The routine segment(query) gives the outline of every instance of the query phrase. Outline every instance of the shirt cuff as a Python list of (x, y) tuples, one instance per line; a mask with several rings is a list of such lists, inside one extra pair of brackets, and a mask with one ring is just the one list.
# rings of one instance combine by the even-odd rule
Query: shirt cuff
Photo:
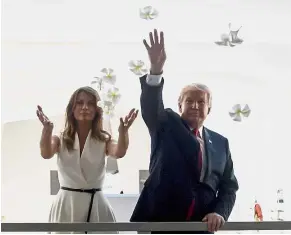
[(146, 78), (146, 81), (148, 85), (154, 86), (158, 86), (161, 82), (162, 78), (162, 74), (160, 75), (154, 75), (148, 74)]

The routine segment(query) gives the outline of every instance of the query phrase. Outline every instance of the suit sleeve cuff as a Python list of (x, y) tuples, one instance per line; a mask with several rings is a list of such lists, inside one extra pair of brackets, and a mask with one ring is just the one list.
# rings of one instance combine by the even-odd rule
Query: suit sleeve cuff
[(146, 78), (146, 81), (148, 85), (152, 86), (156, 86), (160, 85), (162, 78), (162, 74), (160, 75), (154, 75), (148, 74)]

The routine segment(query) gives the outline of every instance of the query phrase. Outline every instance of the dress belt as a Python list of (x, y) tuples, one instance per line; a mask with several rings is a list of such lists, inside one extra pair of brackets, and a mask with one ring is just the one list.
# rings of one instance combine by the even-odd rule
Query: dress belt
[[(78, 192), (91, 194), (91, 198), (89, 206), (88, 215), (87, 213), (87, 218), (86, 222), (90, 222), (91, 213), (93, 204), (94, 196), (96, 192), (101, 191), (101, 188), (85, 189), (77, 189), (65, 187), (62, 187), (60, 188), (67, 191), (71, 191)], [(88, 233), (86, 232), (85, 232), (86, 234)]]

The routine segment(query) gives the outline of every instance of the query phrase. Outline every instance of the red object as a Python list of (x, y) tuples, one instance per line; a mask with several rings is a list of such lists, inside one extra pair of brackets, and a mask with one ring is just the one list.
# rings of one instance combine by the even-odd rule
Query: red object
[[(193, 199), (189, 208), (188, 211), (186, 220), (190, 220), (194, 212), (195, 200)], [(199, 175), (201, 174), (202, 166), (202, 155), (201, 146), (198, 154), (198, 169), (200, 174)], [(199, 130), (198, 129), (194, 129), (193, 132), (196, 137), (200, 137), (201, 139), (199, 132)], [(198, 142), (200, 143), (199, 140)]]
[(193, 199), (190, 206), (188, 210), (188, 212), (186, 220), (189, 221), (190, 220), (192, 216), (194, 211), (195, 201), (194, 199)]
[[(198, 169), (200, 174), (201, 174), (202, 166), (202, 155), (201, 146), (198, 154)], [(198, 129), (194, 129), (193, 132), (195, 136), (201, 138), (200, 133), (199, 135), (199, 131)], [(198, 142), (200, 143), (199, 140)]]
[(256, 202), (254, 209), (254, 216), (256, 220), (256, 217), (259, 221), (263, 221), (263, 216), (261, 206), (257, 203)]

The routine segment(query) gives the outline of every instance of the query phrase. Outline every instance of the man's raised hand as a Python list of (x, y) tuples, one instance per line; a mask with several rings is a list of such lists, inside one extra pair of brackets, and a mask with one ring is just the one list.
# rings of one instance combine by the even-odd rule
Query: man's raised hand
[(144, 38), (143, 42), (148, 52), (149, 57), (151, 65), (151, 74), (156, 75), (162, 74), (163, 70), (163, 67), (166, 60), (166, 54), (164, 44), (164, 35), (162, 31), (161, 31), (159, 36), (158, 32), (155, 28), (154, 33), (150, 32), (149, 34), (150, 44), (150, 46)]

